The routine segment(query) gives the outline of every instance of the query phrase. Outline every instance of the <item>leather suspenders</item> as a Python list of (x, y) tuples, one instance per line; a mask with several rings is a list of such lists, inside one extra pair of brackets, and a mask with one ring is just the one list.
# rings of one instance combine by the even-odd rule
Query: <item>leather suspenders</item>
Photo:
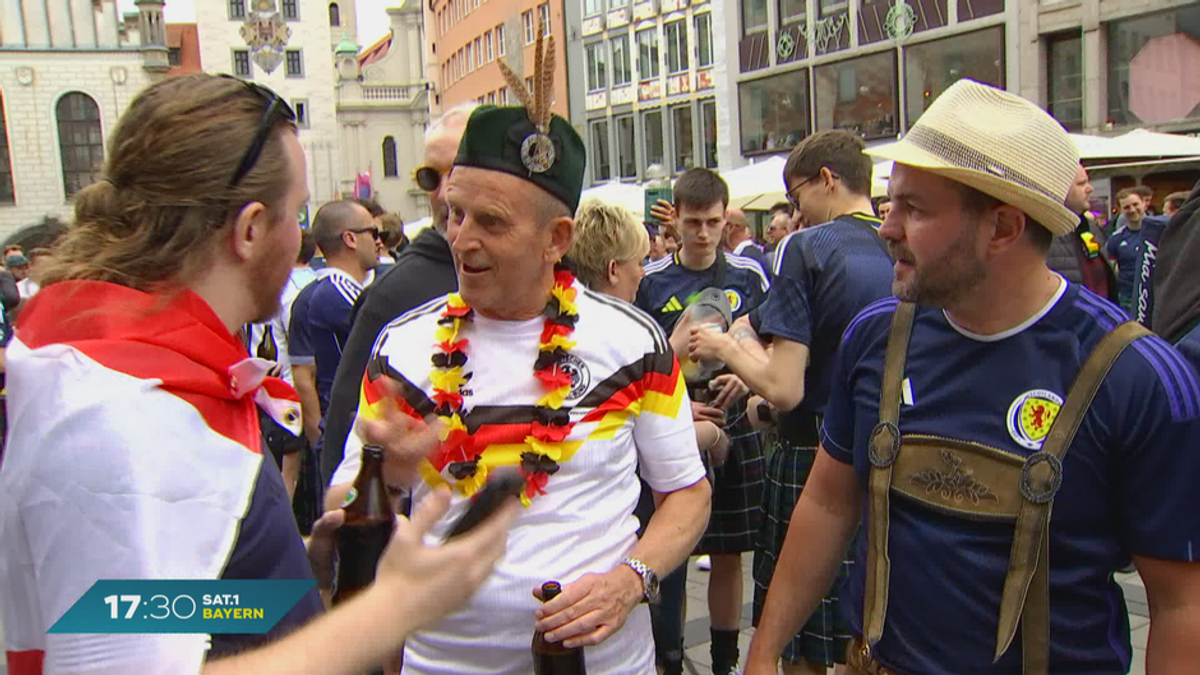
[[(1150, 332), (1135, 322), (1125, 322), (1103, 338), (1078, 373), (1040, 451), (1025, 457), (973, 443), (915, 435), (901, 435), (899, 424), (900, 393), (915, 310), (911, 303), (901, 303), (895, 313), (886, 353), (880, 401), (880, 421), (872, 432), (868, 452), (871, 465), (869, 480), (868, 553), (864, 599), (864, 658), (882, 637), (886, 616), (891, 563), (888, 554), (889, 508), (891, 492), (902, 494), (934, 509), (960, 518), (1014, 522), (1014, 537), (1002, 595), (994, 660), (999, 660), (1011, 644), (1019, 624), (1022, 630), (1024, 675), (1047, 675), (1049, 663), (1049, 524), (1054, 498), (1063, 480), (1063, 461), (1085, 414), (1106, 374), (1127, 346)], [(939, 462), (956, 467), (958, 481), (950, 491), (928, 489), (928, 476), (938, 473)]]

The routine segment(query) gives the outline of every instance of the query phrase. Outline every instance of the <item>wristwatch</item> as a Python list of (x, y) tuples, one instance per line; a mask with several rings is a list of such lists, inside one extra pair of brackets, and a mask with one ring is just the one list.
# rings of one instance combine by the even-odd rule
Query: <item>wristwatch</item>
[(652, 604), (658, 604), (660, 597), (660, 586), (658, 577), (653, 570), (652, 570), (641, 561), (631, 557), (627, 557), (620, 563), (629, 567), (641, 577), (643, 584), (644, 592), (643, 601)]

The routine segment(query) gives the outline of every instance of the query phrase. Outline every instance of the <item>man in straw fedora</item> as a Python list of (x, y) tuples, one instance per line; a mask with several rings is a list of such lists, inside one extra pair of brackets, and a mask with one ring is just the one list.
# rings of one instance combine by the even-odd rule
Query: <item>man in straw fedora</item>
[(856, 565), (841, 598), (856, 639), (848, 649), (849, 672), (947, 675), (1007, 673), (1126, 673), (1132, 657), (1125, 601), (1111, 574), (1134, 559), (1144, 580), (1151, 611), (1147, 673), (1193, 672), (1200, 658), (1200, 566), (1194, 563), (1200, 536), (1191, 489), (1200, 470), (1200, 388), (1195, 371), (1168, 345), (1141, 328), (1111, 304), (1048, 270), (1045, 257), (1053, 236), (1069, 235), (1078, 220), (1063, 204), (1078, 168), (1078, 154), (1063, 128), (1040, 108), (1017, 96), (963, 79), (944, 92), (901, 142), (868, 152), (896, 162), (889, 189), (893, 207), (881, 230), (895, 261), (892, 297), (869, 305), (845, 330), (820, 437), (823, 448), (795, 511), (751, 651), (747, 675), (774, 673), (778, 653), (818, 602), (861, 518), (863, 525), (853, 545)]

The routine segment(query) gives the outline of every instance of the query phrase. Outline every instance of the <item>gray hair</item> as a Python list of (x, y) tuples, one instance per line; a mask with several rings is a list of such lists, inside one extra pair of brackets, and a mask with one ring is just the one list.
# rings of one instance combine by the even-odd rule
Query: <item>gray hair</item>
[(461, 118), (464, 126), (471, 114), (480, 104), (472, 102), (457, 105), (431, 121), (426, 129), (424, 139), (426, 143), (448, 122), (457, 120)]

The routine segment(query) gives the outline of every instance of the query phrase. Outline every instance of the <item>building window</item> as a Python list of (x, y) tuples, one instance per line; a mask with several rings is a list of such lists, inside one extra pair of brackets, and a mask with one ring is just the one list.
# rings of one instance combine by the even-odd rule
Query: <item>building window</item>
[(682, 172), (696, 166), (694, 150), (693, 121), (692, 108), (688, 105), (683, 105), (671, 109), (672, 121), (672, 129), (674, 145), (674, 167), (676, 172)]
[(1200, 50), (1200, 6), (1194, 4), (1180, 9), (1108, 23), (1108, 120), (1120, 125), (1133, 124), (1153, 124), (1200, 117), (1195, 81), (1197, 54)]
[(229, 17), (231, 20), (238, 19), (245, 19), (246, 15), (245, 6), (245, 0), (229, 0), (228, 9), (229, 7)]
[(15, 196), (11, 162), (2, 96), (0, 96), (0, 203), (15, 204)]
[(1080, 131), (1083, 127), (1083, 66), (1082, 61), (1083, 47), (1081, 31), (1051, 36), (1048, 40), (1047, 48), (1048, 92), (1048, 111), (1069, 131)]
[(742, 20), (742, 35), (748, 35), (767, 31), (768, 27), (768, 13), (767, 0), (741, 0)]
[(688, 49), (686, 21), (680, 20), (665, 25), (667, 46), (667, 65), (668, 75), (687, 71), (689, 66), (688, 61)]
[(504, 57), (506, 53), (505, 28), (503, 24), (496, 26), (494, 30), (495, 34), (495, 39), (497, 44), (498, 56)]
[(632, 72), (629, 48), (629, 38), (627, 34), (611, 39), (611, 45), (613, 65), (613, 86), (628, 85), (632, 80)]
[(848, 6), (847, 0), (818, 0), (818, 19), (830, 18), (840, 12), (847, 10)]
[(659, 77), (660, 71), (659, 39), (657, 29), (651, 28), (637, 32), (636, 38), (639, 50), (639, 57), (638, 66), (640, 79), (644, 81)]
[(993, 15), (998, 14), (1004, 11), (1004, 0), (958, 0), (958, 21), (961, 22)]
[(170, 47), (168, 50), (168, 61), (170, 66), (177, 67), (182, 65), (181, 54), (181, 48), (177, 47)]
[(592, 122), (593, 172), (594, 181), (604, 181), (612, 179), (611, 173), (610, 152), (608, 136), (608, 124), (606, 120)]
[(482, 67), (485, 62), (483, 47), (483, 41), (482, 37), (477, 37), (474, 41), (474, 50), (477, 63), (477, 67)]
[(244, 49), (235, 49), (233, 52), (233, 74), (238, 77), (248, 78), (251, 77), (251, 71), (249, 51)]
[(587, 82), (589, 91), (601, 91), (607, 87), (606, 54), (604, 42), (595, 42), (585, 46), (588, 72)]
[(466, 65), (467, 72), (473, 72), (475, 68), (474, 55), (474, 51), (471, 43), (469, 42), (465, 45)]
[(304, 73), (303, 68), (302, 51), (297, 49), (292, 49), (285, 52), (286, 60), (286, 73), (287, 77), (303, 77)]
[(487, 61), (491, 62), (495, 59), (495, 55), (492, 31), (487, 31), (484, 36), (484, 40), (486, 47)]
[(532, 10), (522, 13), (523, 28), (525, 44), (533, 44), (535, 41), (535, 30)]
[(292, 106), (296, 116), (296, 124), (298, 128), (306, 129), (310, 127), (310, 113), (309, 104), (306, 99), (298, 99), (294, 101)]
[(959, 79), (968, 78), (1003, 89), (1005, 85), (1005, 63), (1004, 30), (1002, 26), (933, 41), (916, 44), (905, 49), (906, 105), (906, 124), (910, 128), (930, 104), (947, 88)]
[(587, 17), (603, 13), (605, 9), (605, 5), (604, 0), (584, 0), (584, 16)]
[(711, 13), (703, 13), (695, 16), (695, 31), (697, 58), (697, 67), (705, 67), (713, 65), (712, 22), (711, 17)]
[(395, 139), (391, 136), (388, 136), (383, 139), (382, 148), (384, 177), (398, 177), (398, 167), (396, 145)]
[(488, 92), (487, 99), (487, 104), (496, 104), (496, 92)]
[(702, 137), (704, 157), (704, 164), (706, 168), (714, 169), (718, 168), (717, 143), (717, 120), (715, 100), (710, 99), (701, 102), (702, 124)]
[(340, 27), (341, 25), (340, 9), (338, 3), (331, 3), (328, 8), (329, 12), (329, 22), (331, 27)]
[[(780, 26), (786, 26), (795, 23), (806, 21), (807, 0), (779, 0), (779, 22)], [(875, 0), (862, 0), (864, 5)], [(766, 9), (764, 5), (763, 12)]]
[(80, 92), (71, 92), (59, 99), (56, 109), (65, 193), (68, 197), (97, 181), (104, 161), (104, 149), (99, 108), (93, 98)]
[(534, 80), (532, 76), (525, 78), (525, 85), (526, 91), (532, 94), (534, 85)]
[(896, 51), (891, 50), (867, 56), (841, 61), (815, 68), (813, 72), (816, 115), (815, 130), (843, 129), (851, 131), (870, 139), (895, 136), (898, 130), (897, 118), (898, 112)]
[(618, 163), (619, 179), (637, 178), (637, 167), (635, 151), (634, 126), (634, 119), (632, 114), (616, 118), (618, 149)]
[(765, 152), (779, 152), (795, 146), (809, 134), (808, 69), (801, 69), (739, 84), (739, 105), (741, 125), (740, 136), (742, 154), (747, 155)]
[(551, 24), (550, 7), (549, 3), (544, 3), (538, 6), (540, 20), (543, 25), (543, 37), (549, 37), (551, 34)]
[(504, 87), (500, 89), (498, 97), (499, 103), (502, 105), (507, 105), (509, 102), (509, 91), (507, 87)]
[(642, 114), (645, 163), (648, 166), (656, 164), (662, 166), (664, 162), (663, 116), (660, 109)]
[(282, 0), (282, 13), (284, 18), (288, 20), (298, 20), (298, 0)]

